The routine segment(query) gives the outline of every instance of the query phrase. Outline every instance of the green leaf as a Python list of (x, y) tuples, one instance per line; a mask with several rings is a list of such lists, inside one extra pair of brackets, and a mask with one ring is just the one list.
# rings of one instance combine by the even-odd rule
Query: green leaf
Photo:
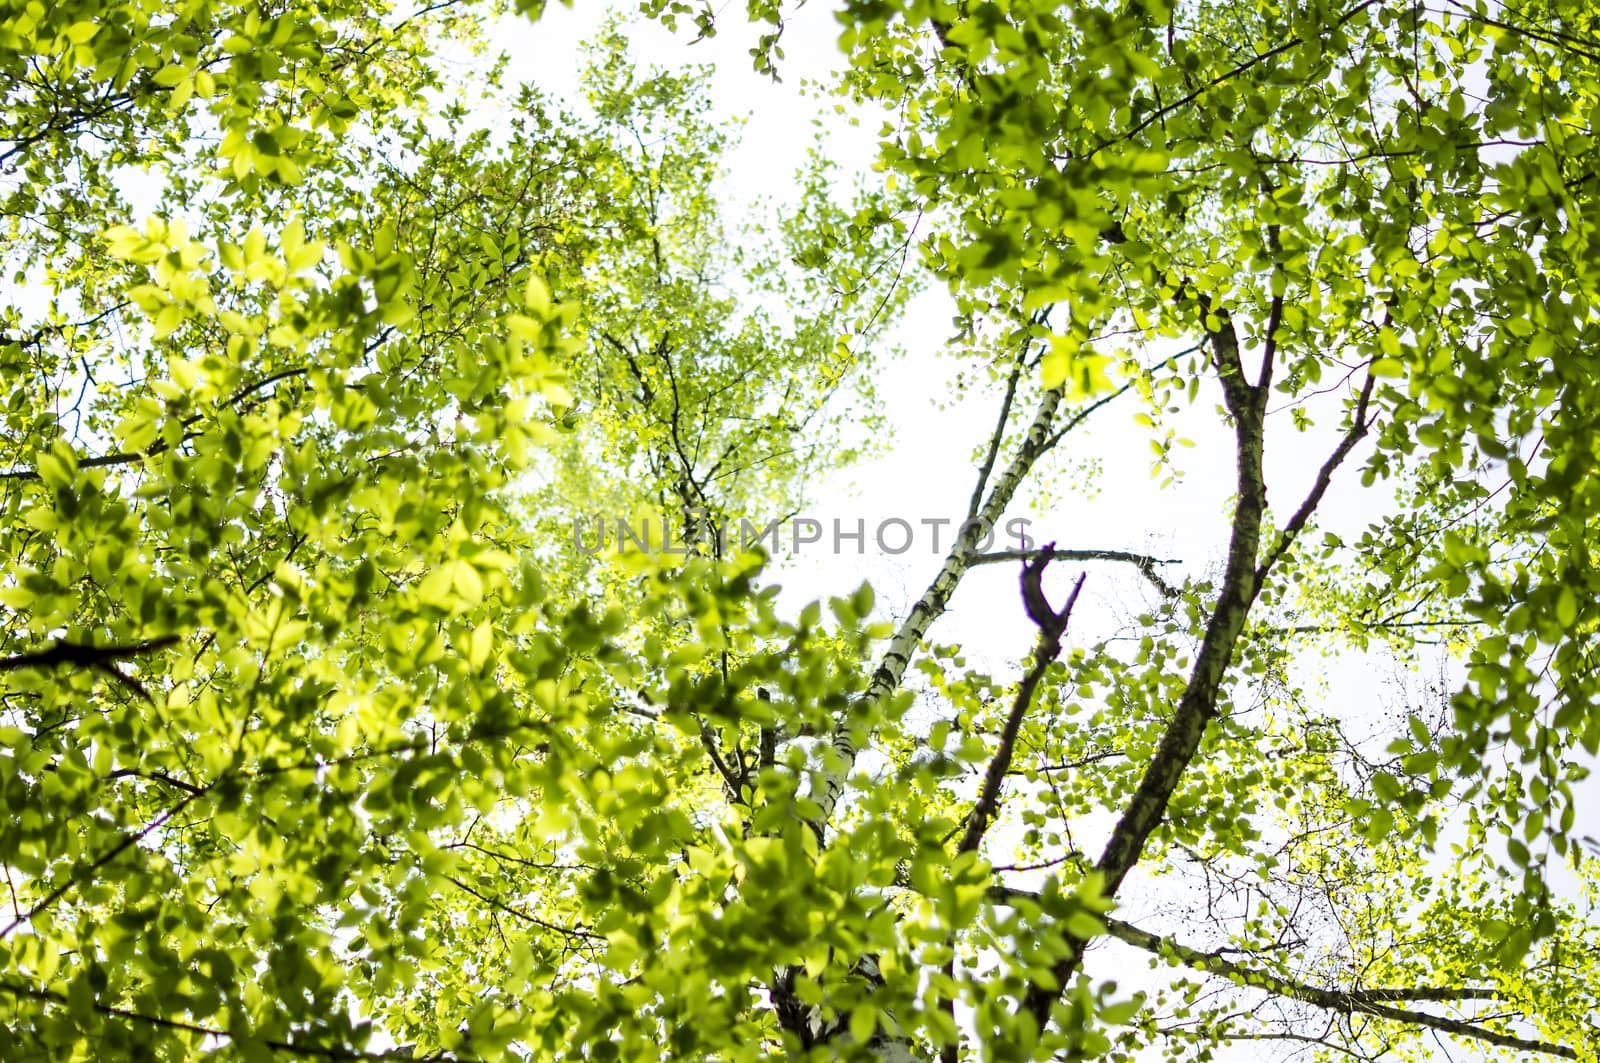
[(1562, 586), (1557, 595), (1555, 610), (1556, 622), (1564, 628), (1570, 628), (1576, 623), (1578, 615), (1578, 600), (1576, 592), (1569, 586)]

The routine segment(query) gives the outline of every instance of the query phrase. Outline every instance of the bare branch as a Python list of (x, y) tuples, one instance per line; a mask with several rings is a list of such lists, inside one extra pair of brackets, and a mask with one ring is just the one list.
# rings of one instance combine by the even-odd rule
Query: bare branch
[(1368, 372), (1357, 402), (1350, 426), (1340, 443), (1319, 469), (1312, 488), (1279, 536), (1279, 542), (1257, 569), (1256, 583), (1259, 587), (1275, 564), (1290, 547), (1309, 521), (1330, 485), (1333, 474), (1360, 440), (1367, 434), (1370, 425), (1367, 419), (1367, 413), (1375, 382), (1369, 366)]
[[(1156, 573), (1156, 566), (1182, 563), (1180, 559), (1164, 559), (1118, 550), (1075, 549), (1069, 550), (1051, 548), (1049, 556), (1056, 559), (1080, 562), (1104, 561), (1133, 564), (1148, 581), (1152, 583), (1163, 597), (1174, 598), (1180, 592)], [(1042, 550), (1004, 550), (975, 555), (969, 561), (972, 566), (1018, 561), (1026, 562), (1042, 555)]]
[(1064, 607), (1058, 612), (1050, 610), (1040, 588), (1040, 577), (1051, 559), (1048, 546), (1036, 563), (1025, 564), (1022, 578), (1024, 599), (1030, 616), (1039, 628), (1039, 637), (1033, 651), (1032, 662), (1018, 687), (995, 753), (989, 762), (979, 797), (968, 819), (958, 852), (970, 852), (976, 850), (997, 810), (999, 795), (1013, 758), (1017, 734), (1045, 673), (1061, 652), (1063, 636), (1086, 577), (1080, 574)]

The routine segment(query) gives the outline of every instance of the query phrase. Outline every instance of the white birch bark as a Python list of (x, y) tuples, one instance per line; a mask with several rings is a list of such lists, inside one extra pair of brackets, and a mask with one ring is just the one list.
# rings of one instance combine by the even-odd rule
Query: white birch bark
[[(863, 698), (869, 707), (897, 689), (914, 653), (932, 624), (943, 614), (953, 593), (970, 566), (976, 543), (983, 537), (982, 528), (996, 525), (1025, 478), (1051, 441), (1050, 429), (1062, 398), (1060, 389), (1049, 389), (1042, 397), (1022, 444), (992, 485), (975, 518), (963, 526), (933, 581), (896, 630)], [(826, 832), (860, 750), (845, 717), (838, 720), (829, 743), (836, 756), (834, 763), (825, 764), (813, 796), (823, 811), (814, 826), (821, 837)]]

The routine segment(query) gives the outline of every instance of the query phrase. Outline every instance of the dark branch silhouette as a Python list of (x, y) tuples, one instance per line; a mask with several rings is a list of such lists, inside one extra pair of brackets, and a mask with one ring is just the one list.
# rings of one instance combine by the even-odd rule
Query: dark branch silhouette
[(117, 646), (97, 646), (61, 639), (48, 649), (19, 654), (0, 659), (0, 673), (29, 668), (46, 668), (61, 665), (98, 672), (113, 680), (146, 701), (152, 700), (143, 685), (116, 666), (116, 662), (148, 654), (173, 645), (179, 641), (179, 636), (171, 635), (136, 643)]

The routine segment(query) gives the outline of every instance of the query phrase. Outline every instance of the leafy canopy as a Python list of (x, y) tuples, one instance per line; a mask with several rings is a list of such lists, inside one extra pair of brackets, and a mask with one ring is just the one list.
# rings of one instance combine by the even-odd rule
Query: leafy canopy
[[(322, 3), (124, 3), (0, 8), (0, 253), (12, 282), (2, 301), (0, 776), (8, 915), (0, 916), (0, 1054), (6, 1059), (1207, 1059), (1269, 1040), (1322, 1055), (1421, 1057), (1450, 1039), (1488, 1057), (1597, 1058), (1593, 853), (1580, 796), (1600, 744), (1594, 343), (1600, 26), (1579, 3), (963, 2), (846, 2), (835, 101), (883, 115), (880, 183), (845, 194), (820, 155), (773, 218), (725, 220), (715, 190), (725, 148), (701, 75), (635, 70), (614, 24), (590, 48), (585, 100), (559, 105), (486, 60), (468, 76), (438, 55), (489, 51), (493, 7)], [(878, 335), (920, 275), (946, 284), (958, 310), (950, 345), (998, 407), (966, 518), (999, 523), (1104, 421), (1147, 436), (1162, 477), (1202, 461), (1228, 471), (1226, 555), (1171, 560), (1096, 541), (1008, 556), (963, 529), (919, 598), (889, 623), (869, 587), (785, 614), (758, 550), (707, 528), (789, 511), (876, 426)], [(1036, 639), (993, 676), (929, 634), (973, 567), (1011, 565)], [(1326, 698), (1317, 658), (1440, 669), (1392, 719)], [(598, 514), (674, 528), (683, 553), (580, 547), (571, 517)], [(1120, 628), (1080, 614), (1053, 574), (1080, 562), (1128, 608)], [(788, 8), (752, 0), (757, 66), (779, 73)], [(716, 32), (712, 10), (650, 0), (646, 14)], [(1224, 446), (1185, 457), (1178, 432), (1198, 423)]]

